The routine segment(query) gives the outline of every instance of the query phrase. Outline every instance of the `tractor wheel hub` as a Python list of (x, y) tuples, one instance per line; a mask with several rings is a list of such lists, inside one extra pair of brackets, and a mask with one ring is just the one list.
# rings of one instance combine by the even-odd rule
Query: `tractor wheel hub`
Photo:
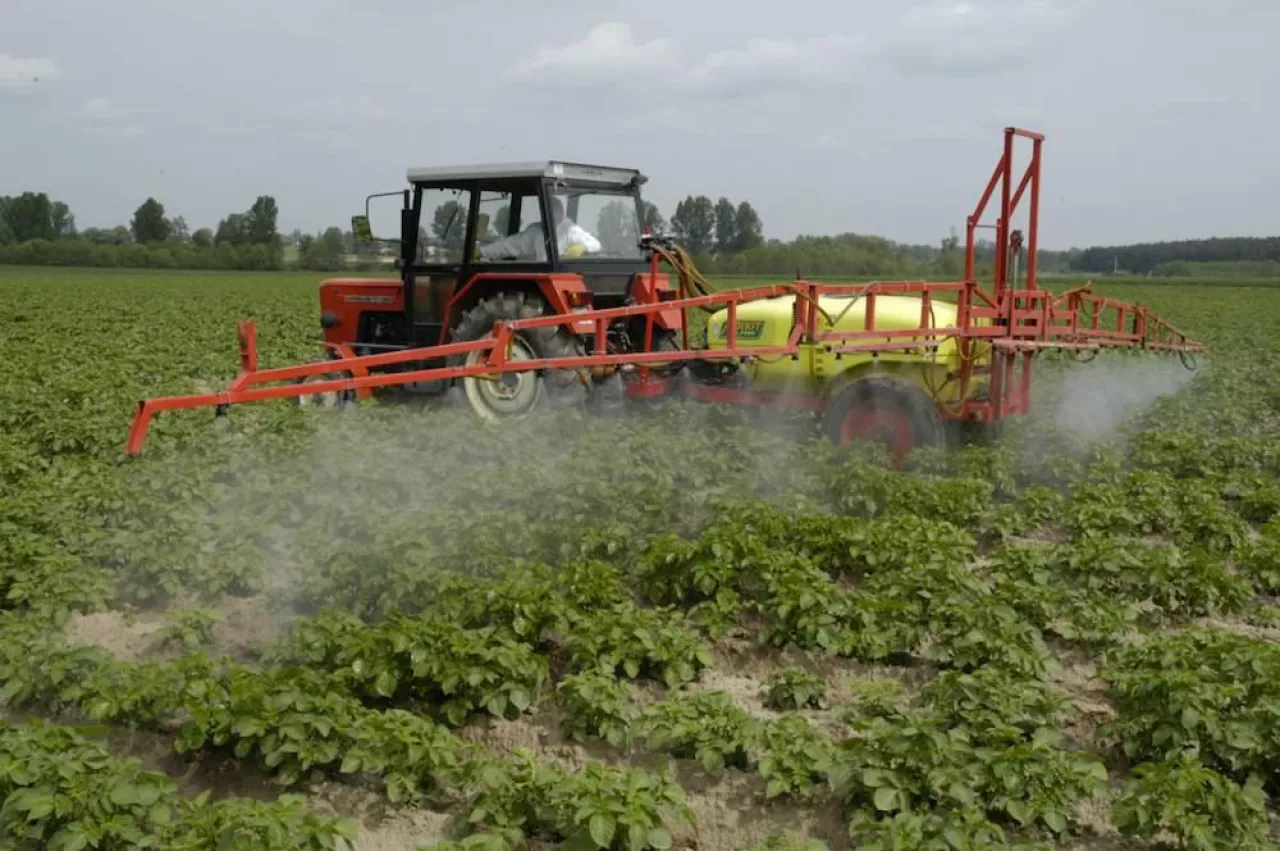
[[(464, 378), (463, 384), (466, 397), (471, 406), (480, 416), (490, 420), (522, 415), (533, 409), (544, 391), (541, 377), (535, 372), (508, 372), (499, 374)], [(518, 337), (512, 340), (510, 360), (531, 360), (535, 357), (527, 344)], [(471, 352), (466, 359), (466, 366), (473, 366), (482, 362), (485, 356), (484, 352)]]

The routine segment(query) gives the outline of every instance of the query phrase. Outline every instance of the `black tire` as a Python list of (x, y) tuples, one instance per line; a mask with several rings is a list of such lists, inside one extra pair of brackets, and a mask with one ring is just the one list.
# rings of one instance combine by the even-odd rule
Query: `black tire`
[(911, 450), (924, 447), (943, 447), (946, 442), (946, 432), (940, 410), (936, 402), (918, 385), (905, 379), (891, 376), (874, 376), (855, 380), (837, 392), (830, 400), (824, 415), (823, 429), (828, 439), (837, 445), (847, 446), (854, 440), (868, 440), (884, 443), (899, 466)]
[[(567, 408), (583, 404), (588, 394), (589, 377), (584, 370), (557, 369), (505, 374), (494, 379), (466, 378), (457, 380), (471, 408), (484, 419), (493, 420), (521, 416), (543, 408)], [(542, 299), (522, 293), (500, 293), (483, 299), (463, 315), (450, 337), (455, 342), (476, 340), (490, 335), (495, 322), (531, 318), (547, 314), (549, 309)], [(514, 357), (547, 358), (576, 356), (584, 353), (580, 339), (565, 326), (524, 330), (517, 332), (513, 350)], [(468, 362), (467, 354), (450, 357), (450, 365), (461, 366)]]
[(972, 447), (989, 447), (997, 444), (1003, 437), (1005, 429), (1005, 420), (993, 422), (965, 422), (955, 421), (948, 423), (953, 445), (958, 448)]

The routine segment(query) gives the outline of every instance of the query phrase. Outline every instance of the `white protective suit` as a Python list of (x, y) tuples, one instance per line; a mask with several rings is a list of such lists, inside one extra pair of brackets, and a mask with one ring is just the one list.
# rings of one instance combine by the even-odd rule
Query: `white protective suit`
[[(547, 261), (541, 221), (530, 225), (517, 233), (478, 247), (481, 260), (510, 260), (525, 259), (541, 262)], [(580, 253), (595, 253), (601, 250), (602, 244), (588, 231), (567, 218), (557, 217), (556, 235), (558, 251), (561, 257), (576, 254), (569, 250), (576, 247), (583, 249)]]

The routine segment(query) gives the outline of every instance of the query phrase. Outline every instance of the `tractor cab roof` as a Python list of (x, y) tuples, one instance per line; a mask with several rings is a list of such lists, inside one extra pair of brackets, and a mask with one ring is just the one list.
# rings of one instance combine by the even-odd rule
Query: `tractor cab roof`
[(648, 179), (637, 170), (558, 161), (536, 161), (418, 168), (408, 169), (408, 182), (416, 185), (435, 186), (448, 186), (474, 181), (547, 180), (594, 184), (612, 187), (638, 186)]

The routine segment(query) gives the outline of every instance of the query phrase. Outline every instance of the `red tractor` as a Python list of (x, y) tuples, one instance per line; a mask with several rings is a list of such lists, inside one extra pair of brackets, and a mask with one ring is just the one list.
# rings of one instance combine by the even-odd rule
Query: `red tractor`
[[(536, 162), (478, 166), (414, 169), (407, 174), (413, 189), (403, 191), (400, 238), (378, 241), (370, 231), (368, 213), (353, 218), (353, 228), (359, 242), (391, 242), (399, 247), (400, 280), (330, 279), (320, 285), (321, 322), (325, 342), (335, 357), (368, 355), (479, 339), (491, 333), (496, 322), (641, 304), (654, 304), (677, 297), (667, 274), (655, 271), (641, 242), (644, 208), (639, 191), (646, 178), (635, 170), (559, 162)], [(571, 369), (534, 372), (508, 372), (496, 377), (464, 377), (459, 381), (474, 411), (488, 419), (525, 413), (540, 403), (570, 403), (587, 395), (587, 389)], [(595, 322), (586, 321), (536, 329), (512, 339), (509, 358), (529, 360), (579, 356), (595, 348)], [(606, 326), (608, 352), (624, 353), (673, 348), (684, 316), (675, 308), (658, 312), (647, 335), (645, 317), (622, 318)], [(478, 351), (402, 362), (385, 367), (390, 372), (476, 364), (485, 354)], [(339, 404), (353, 396), (350, 390), (303, 397), (304, 403)], [(450, 380), (405, 384), (411, 392), (436, 394), (449, 389)], [(601, 365), (589, 370), (596, 381), (610, 377), (618, 367)]]
[[(224, 392), (143, 400), (133, 420), (126, 451), (137, 456), (156, 412), (210, 406), (222, 415), (231, 404), (278, 399), (340, 403), (392, 385), (436, 395), (459, 383), (474, 411), (488, 420), (523, 415), (541, 405), (607, 399), (620, 387), (628, 398), (653, 398), (676, 391), (694, 400), (755, 406), (780, 406), (818, 414), (828, 437), (838, 443), (869, 439), (884, 442), (900, 460), (915, 447), (942, 444), (946, 423), (990, 427), (1029, 411), (1035, 357), (1049, 349), (1091, 355), (1104, 347), (1137, 348), (1180, 356), (1188, 366), (1203, 346), (1145, 307), (1093, 295), (1086, 285), (1055, 294), (1038, 287), (1037, 264), (1042, 135), (1006, 127), (1003, 152), (967, 224), (964, 278), (953, 282), (901, 281), (829, 284), (798, 280), (744, 289), (717, 290), (704, 279), (681, 248), (643, 227), (642, 176), (634, 170), (555, 162), (409, 170), (400, 216), (396, 280), (334, 279), (321, 284), (321, 323), (329, 360), (259, 370), (253, 323), (240, 323), (241, 372)], [(994, 229), (995, 257), (990, 287), (976, 279), (975, 233), (980, 226)], [(1031, 141), (1032, 153), (1020, 177), (1013, 167), (1015, 139)], [(699, 311), (707, 316), (705, 341), (691, 341), (689, 316)], [(367, 213), (352, 220), (360, 241), (374, 243)], [(1027, 199), (1026, 233), (1014, 227), (1014, 214)], [(993, 198), (998, 209), (994, 224), (981, 221)]]

